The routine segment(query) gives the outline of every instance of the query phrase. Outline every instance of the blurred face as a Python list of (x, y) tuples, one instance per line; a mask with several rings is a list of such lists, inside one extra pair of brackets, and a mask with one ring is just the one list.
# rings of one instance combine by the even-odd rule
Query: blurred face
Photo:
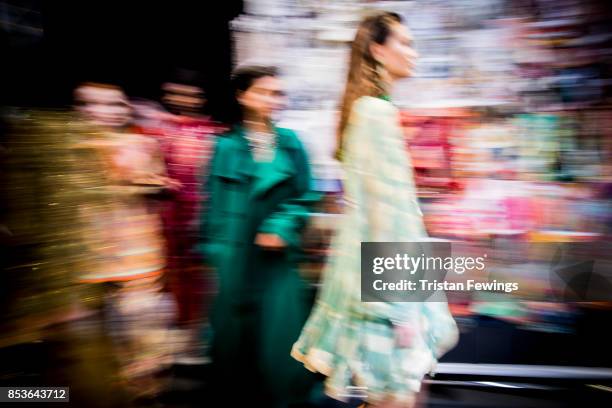
[(238, 101), (245, 110), (250, 114), (264, 120), (270, 120), (274, 112), (279, 110), (282, 106), (284, 101), (284, 94), (281, 81), (277, 77), (266, 76), (255, 80), (247, 90), (238, 95)]
[(167, 83), (162, 86), (165, 93), (163, 99), (167, 106), (176, 113), (185, 114), (197, 113), (201, 109), (205, 102), (204, 95), (202, 88), (195, 86), (172, 83)]
[(371, 49), (372, 54), (377, 61), (382, 64), (388, 73), (392, 80), (408, 77), (413, 75), (417, 54), (413, 47), (413, 39), (411, 34), (405, 26), (399, 23), (391, 25), (391, 31), (384, 44), (372, 44)]
[(124, 126), (129, 122), (131, 115), (131, 111), (125, 94), (120, 89), (103, 88), (92, 86), (83, 86), (77, 89), (76, 94), (77, 99), (80, 103), (79, 109), (89, 121), (100, 126), (116, 128)]

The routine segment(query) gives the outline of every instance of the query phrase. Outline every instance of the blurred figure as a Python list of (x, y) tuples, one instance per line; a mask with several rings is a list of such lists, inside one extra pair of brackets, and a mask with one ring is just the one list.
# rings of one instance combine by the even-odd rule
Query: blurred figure
[(321, 292), (300, 338), (293, 347), (292, 355), (309, 369), (327, 376), (326, 393), (335, 399), (344, 400), (351, 386), (364, 387), (367, 397), (365, 405), (380, 407), (412, 407), (423, 376), (433, 370), (437, 358), (455, 344), (458, 336), (457, 328), (445, 302), (405, 303), (361, 303), (360, 256), (360, 243), (369, 241), (388, 242), (415, 241), (428, 236), (417, 201), (411, 165), (405, 146), (398, 110), (389, 100), (390, 89), (397, 80), (412, 75), (416, 56), (411, 35), (396, 13), (380, 12), (365, 18), (360, 25), (352, 46), (350, 66), (340, 119), (338, 156), (343, 161), (346, 172), (345, 185), (346, 212), (332, 245), (332, 252), (323, 276)]
[(293, 131), (275, 127), (271, 119), (274, 112), (281, 107), (283, 92), (276, 68), (247, 65), (233, 74), (236, 103), (236, 116), (233, 129), (219, 138), (211, 164), (207, 186), (208, 208), (203, 217), (204, 255), (217, 271), (220, 288), (211, 313), (213, 373), (216, 389), (227, 405), (238, 406), (242, 404), (274, 407), (306, 397), (312, 376), (289, 356), (291, 346), (298, 336), (307, 315), (305, 289), (297, 270), (297, 262), (301, 247), (300, 236), (316, 197), (311, 191), (310, 168), (304, 148)]
[(214, 134), (220, 132), (220, 127), (214, 124), (211, 119), (201, 113), (206, 100), (200, 83), (195, 72), (187, 70), (179, 70), (173, 79), (163, 85), (163, 102), (172, 115), (165, 116), (162, 142), (164, 157), (170, 177), (178, 184), (173, 196), (166, 204), (163, 216), (168, 248), (168, 284), (178, 303), (178, 312), (177, 321), (180, 327), (198, 324), (203, 317), (202, 312), (206, 309), (203, 304), (204, 293), (212, 290), (205, 284), (202, 262), (195, 250), (198, 231), (197, 224), (200, 201), (199, 187), (204, 176), (203, 171), (207, 168), (214, 142)]
[(120, 88), (113, 85), (93, 83), (85, 83), (78, 87), (75, 92), (76, 109), (80, 111), (85, 119), (92, 124), (108, 130), (115, 129), (124, 129), (129, 125), (131, 116), (129, 104), (126, 96)]
[(81, 278), (83, 282), (102, 284), (105, 288), (105, 321), (106, 329), (113, 339), (115, 355), (119, 361), (122, 376), (128, 389), (138, 396), (152, 396), (160, 391), (161, 384), (155, 376), (168, 362), (166, 330), (162, 306), (164, 299), (160, 280), (164, 267), (163, 244), (158, 210), (150, 198), (171, 183), (167, 177), (157, 142), (151, 138), (130, 132), (131, 109), (121, 88), (112, 85), (89, 83), (78, 87), (75, 92), (77, 107), (85, 120), (95, 126), (100, 131), (85, 144), (96, 149), (105, 166), (103, 177), (108, 181), (108, 189), (112, 196), (107, 205), (86, 207), (82, 209), (89, 225), (90, 237), (89, 244), (99, 262)]
[(177, 333), (184, 348), (179, 352), (179, 362), (187, 363), (200, 361), (206, 352), (198, 348), (198, 331), (206, 327), (208, 300), (213, 286), (209, 275), (195, 247), (197, 242), (200, 199), (199, 187), (210, 157), (215, 133), (221, 133), (223, 129), (201, 113), (206, 101), (198, 71), (178, 69), (170, 80), (162, 85), (163, 94), (162, 101), (168, 112), (157, 112), (158, 121), (155, 127), (142, 128), (142, 133), (154, 135), (158, 138), (169, 177), (172, 181), (172, 186), (164, 200), (162, 214), (167, 257), (166, 278), (167, 289), (173, 294), (178, 308), (175, 323), (179, 329)]
[(82, 283), (81, 276), (98, 263), (93, 250), (91, 226), (82, 217), (81, 210), (104, 207), (108, 203), (107, 183), (102, 162), (94, 149), (83, 146), (84, 139), (91, 140), (97, 132), (78, 118), (73, 112), (14, 109), (7, 110), (0, 122), (6, 121), (6, 132), (0, 136), (0, 194), (3, 198), (0, 214), (0, 355), (0, 385), (5, 386), (28, 384), (34, 386), (70, 386), (70, 400), (73, 405), (104, 408), (125, 406), (128, 402), (123, 388), (117, 385), (118, 371), (109, 339), (100, 323), (100, 285)]

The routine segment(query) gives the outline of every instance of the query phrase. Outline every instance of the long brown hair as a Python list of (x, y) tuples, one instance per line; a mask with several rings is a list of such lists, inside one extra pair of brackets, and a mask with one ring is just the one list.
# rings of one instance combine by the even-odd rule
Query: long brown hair
[(353, 103), (362, 96), (383, 96), (386, 92), (380, 71), (379, 64), (371, 53), (370, 47), (372, 43), (384, 44), (391, 32), (391, 25), (402, 22), (401, 17), (395, 13), (382, 11), (365, 17), (360, 24), (351, 47), (350, 63), (347, 81), (342, 102), (340, 120), (337, 132), (337, 147), (335, 156), (338, 160), (342, 160), (343, 134), (348, 122)]

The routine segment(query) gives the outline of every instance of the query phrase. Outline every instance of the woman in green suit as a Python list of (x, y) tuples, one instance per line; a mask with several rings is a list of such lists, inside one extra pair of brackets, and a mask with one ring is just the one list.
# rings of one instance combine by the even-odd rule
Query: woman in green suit
[(306, 396), (312, 375), (289, 356), (291, 347), (298, 336), (308, 313), (308, 306), (302, 281), (296, 268), (300, 252), (300, 236), (308, 217), (309, 207), (316, 199), (311, 189), (310, 167), (304, 147), (292, 131), (275, 127), (271, 119), (274, 112), (281, 107), (283, 100), (282, 84), (274, 67), (249, 66), (238, 69), (233, 76), (237, 110), (233, 128), (227, 133), (218, 138), (205, 191), (207, 197), (202, 222), (204, 240), (201, 247), (206, 260), (215, 268), (218, 276), (218, 293), (211, 312), (213, 373), (215, 390), (235, 404), (242, 398), (251, 405), (279, 406)]

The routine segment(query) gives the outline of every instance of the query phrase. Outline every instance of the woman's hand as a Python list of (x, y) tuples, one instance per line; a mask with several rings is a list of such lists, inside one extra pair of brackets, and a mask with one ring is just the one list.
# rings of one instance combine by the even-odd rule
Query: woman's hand
[(162, 180), (165, 188), (171, 191), (178, 191), (182, 189), (183, 185), (179, 180), (173, 179), (169, 177), (161, 177)]
[(283, 239), (279, 236), (275, 234), (263, 233), (258, 233), (255, 240), (255, 244), (265, 249), (270, 250), (279, 250), (284, 249), (287, 245)]

